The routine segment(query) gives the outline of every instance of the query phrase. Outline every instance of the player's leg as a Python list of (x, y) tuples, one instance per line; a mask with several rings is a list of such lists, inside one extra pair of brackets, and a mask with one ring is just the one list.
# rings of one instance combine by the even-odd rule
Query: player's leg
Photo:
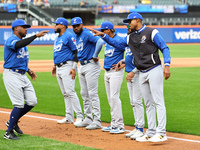
[(71, 76), (73, 75), (69, 75), (69, 73), (72, 67), (72, 63), (73, 63), (72, 61), (68, 61), (68, 64), (67, 64), (61, 68), (62, 70), (62, 74), (61, 76), (65, 92), (67, 97), (68, 97), (69, 101), (73, 107), (72, 107), (76, 114), (77, 118), (81, 119), (82, 121), (84, 118), (82, 112), (81, 106), (79, 100), (78, 96), (77, 95), (75, 89), (74, 91), (75, 83), (75, 79), (72, 79)]
[(83, 65), (85, 66), (80, 66), (79, 73), (79, 81), (81, 89), (81, 91), (80, 92), (83, 100), (84, 110), (85, 118), (83, 124), (80, 125), (80, 127), (85, 127), (90, 124), (92, 123), (93, 119), (92, 111), (91, 100), (89, 97), (88, 90), (88, 86), (86, 80), (85, 74), (87, 67), (87, 65)]
[(142, 95), (144, 99), (144, 102), (146, 107), (146, 111), (148, 123), (148, 128), (146, 132), (146, 133), (149, 137), (153, 137), (151, 136), (155, 135), (156, 131), (156, 113), (153, 99), (151, 94), (150, 87), (148, 82), (149, 78), (149, 72), (145, 73), (141, 73), (140, 71), (139, 76), (139, 83)]
[(139, 84), (139, 73), (140, 72), (136, 73), (132, 81), (133, 87), (132, 91), (133, 93), (133, 104), (135, 107), (135, 113), (137, 114), (133, 114), (136, 116), (136, 121), (135, 119), (136, 125), (139, 128), (144, 128), (144, 108), (142, 99), (142, 95)]
[(56, 67), (56, 71), (57, 69), (56, 74), (57, 80), (60, 87), (62, 93), (64, 97), (65, 107), (65, 113), (66, 111), (65, 118), (61, 120), (56, 121), (59, 123), (73, 123), (74, 121), (74, 114), (72, 105), (69, 98), (67, 94), (64, 86), (65, 82), (64, 83), (63, 79), (66, 78), (67, 74), (66, 76), (67, 72), (65, 72), (62, 70), (63, 66), (62, 68)]
[(110, 72), (111, 75), (110, 80), (110, 95), (111, 107), (113, 111), (113, 118), (114, 118), (117, 129), (109, 131), (111, 132), (109, 133), (121, 133), (125, 132), (123, 120), (122, 109), (121, 101), (119, 97), (120, 95), (121, 84), (122, 84), (124, 74), (124, 70), (122, 69), (118, 71), (112, 70)]
[[(5, 135), (4, 133), (4, 138), (9, 139), (15, 140), (20, 139), (13, 133), (13, 129), (14, 131), (18, 131), (16, 127), (18, 127), (17, 123), (21, 115), (22, 109), (24, 106), (24, 96), (23, 89), (22, 89), (24, 85), (23, 86), (23, 82), (20, 82), (24, 79), (21, 79), (21, 78), (26, 75), (19, 75), (18, 73), (12, 72), (7, 69), (5, 69), (3, 74), (3, 78), (4, 84), (10, 99), (14, 107), (10, 115), (10, 119), (6, 124), (8, 127), (8, 131), (7, 129)], [(16, 133), (23, 134), (23, 132), (21, 131)]]
[(137, 72), (132, 80), (132, 86), (133, 84), (132, 90), (133, 100), (132, 102), (134, 107), (135, 125), (137, 130), (136, 133), (129, 138), (136, 140), (135, 139), (144, 135), (143, 129), (144, 127), (144, 108), (142, 99), (142, 95), (139, 84), (139, 71), (138, 74)]
[[(134, 119), (137, 120), (136, 116), (137, 117), (135, 114), (136, 114), (135, 105), (133, 103), (133, 81), (134, 77), (131, 82), (127, 82), (127, 86), (129, 94), (130, 103), (133, 109), (133, 111)], [(132, 131), (126, 134), (125, 133), (125, 137), (130, 137), (136, 133), (137, 129), (135, 128), (132, 130)], [(137, 125), (135, 120), (135, 125), (134, 123), (135, 127), (138, 126)]]
[[(108, 102), (110, 106), (111, 107), (110, 101), (110, 73), (106, 71), (105, 70), (104, 79), (105, 87), (107, 96)], [(112, 109), (112, 107), (111, 109), (110, 107), (111, 119), (111, 125), (110, 125), (107, 127), (102, 128), (102, 131), (106, 131), (104, 132), (109, 131), (111, 130), (111, 128), (115, 128), (116, 127), (115, 124), (114, 118), (111, 116), (113, 116)]]
[(157, 67), (151, 70), (149, 76), (149, 82), (152, 95), (152, 96), (154, 100), (157, 112), (158, 125), (157, 128), (156, 133), (157, 133), (163, 136), (166, 136), (166, 111), (164, 99), (163, 88), (163, 69), (160, 64), (160, 66)]
[(101, 117), (100, 106), (100, 102), (98, 94), (98, 82), (100, 74), (100, 64), (99, 62), (95, 63), (96, 62), (92, 62), (88, 64), (87, 65), (85, 69), (86, 69), (85, 75), (86, 81), (89, 97), (90, 101), (91, 99), (92, 105), (92, 111), (94, 118), (93, 123), (100, 127), (101, 126), (101, 122), (100, 115)]

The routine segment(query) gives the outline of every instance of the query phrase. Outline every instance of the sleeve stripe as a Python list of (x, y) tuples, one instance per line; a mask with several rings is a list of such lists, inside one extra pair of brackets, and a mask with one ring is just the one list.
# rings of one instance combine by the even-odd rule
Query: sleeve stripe
[(151, 38), (152, 42), (155, 42), (153, 40), (155, 35), (157, 35), (155, 34), (159, 32), (157, 31), (159, 30), (155, 29), (152, 31)]
[(127, 46), (129, 42), (129, 36), (131, 35), (128, 35), (127, 38)]

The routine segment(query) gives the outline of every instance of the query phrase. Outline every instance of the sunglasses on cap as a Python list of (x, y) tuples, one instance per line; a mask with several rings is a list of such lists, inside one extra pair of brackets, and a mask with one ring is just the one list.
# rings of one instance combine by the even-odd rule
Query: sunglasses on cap
[(103, 31), (107, 30), (109, 29), (101, 29), (101, 32), (105, 32)]

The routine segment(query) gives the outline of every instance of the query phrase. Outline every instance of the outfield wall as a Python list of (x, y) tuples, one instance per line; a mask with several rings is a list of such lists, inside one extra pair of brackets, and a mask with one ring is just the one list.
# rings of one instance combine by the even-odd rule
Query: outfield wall
[[(167, 43), (200, 43), (200, 26), (196, 25), (198, 26), (150, 26), (157, 29), (166, 42)], [(54, 27), (45, 27), (43, 26), (39, 27), (33, 27), (27, 30), (27, 36), (30, 36), (35, 34), (43, 30), (49, 30), (49, 33), (43, 37), (39, 38), (38, 38), (31, 43), (31, 45), (53, 45), (55, 39), (57, 35), (54, 32)], [(0, 27), (0, 45), (3, 45), (6, 39), (12, 35), (13, 34), (10, 26), (2, 27), (4, 26)], [(115, 28), (118, 35), (123, 37), (126, 36), (127, 30), (125, 26), (116, 26)], [(100, 27), (94, 26), (86, 26), (89, 28), (98, 28)], [(73, 31), (71, 27), (69, 27), (68, 30), (73, 33)]]

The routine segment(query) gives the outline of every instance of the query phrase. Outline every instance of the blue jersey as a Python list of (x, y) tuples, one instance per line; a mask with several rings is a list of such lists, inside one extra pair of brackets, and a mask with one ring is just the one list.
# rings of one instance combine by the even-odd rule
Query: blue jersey
[(28, 50), (26, 46), (18, 49), (15, 49), (15, 46), (16, 42), (21, 40), (20, 38), (15, 35), (13, 35), (7, 39), (4, 45), (4, 68), (13, 69), (20, 69), (26, 71), (28, 71), (29, 53)]
[[(106, 43), (105, 46), (105, 51), (104, 66), (105, 69), (109, 69), (113, 67), (113, 66), (111, 65), (116, 64), (121, 60), (124, 58), (124, 53), (125, 49), (124, 47), (116, 46), (112, 46)], [(116, 41), (116, 45), (118, 42), (119, 41), (123, 39), (120, 36), (116, 35), (111, 39), (117, 40)]]
[(76, 42), (75, 37), (71, 34), (73, 33), (71, 33), (66, 30), (59, 38), (58, 36), (54, 42), (54, 64), (58, 64), (69, 60), (73, 60), (74, 59), (74, 55), (73, 51), (77, 49), (76, 46)]
[(92, 59), (93, 55), (95, 51), (96, 43), (99, 39), (99, 37), (95, 36), (93, 36), (92, 32), (89, 30), (85, 28), (84, 28), (81, 34), (80, 35), (76, 35), (76, 39), (77, 47), (78, 52), (77, 57), (79, 61), (83, 61)]
[(126, 53), (125, 60), (125, 71), (127, 72), (131, 72), (135, 67), (135, 65), (133, 63), (133, 56), (131, 51), (129, 47), (126, 47), (125, 49)]

